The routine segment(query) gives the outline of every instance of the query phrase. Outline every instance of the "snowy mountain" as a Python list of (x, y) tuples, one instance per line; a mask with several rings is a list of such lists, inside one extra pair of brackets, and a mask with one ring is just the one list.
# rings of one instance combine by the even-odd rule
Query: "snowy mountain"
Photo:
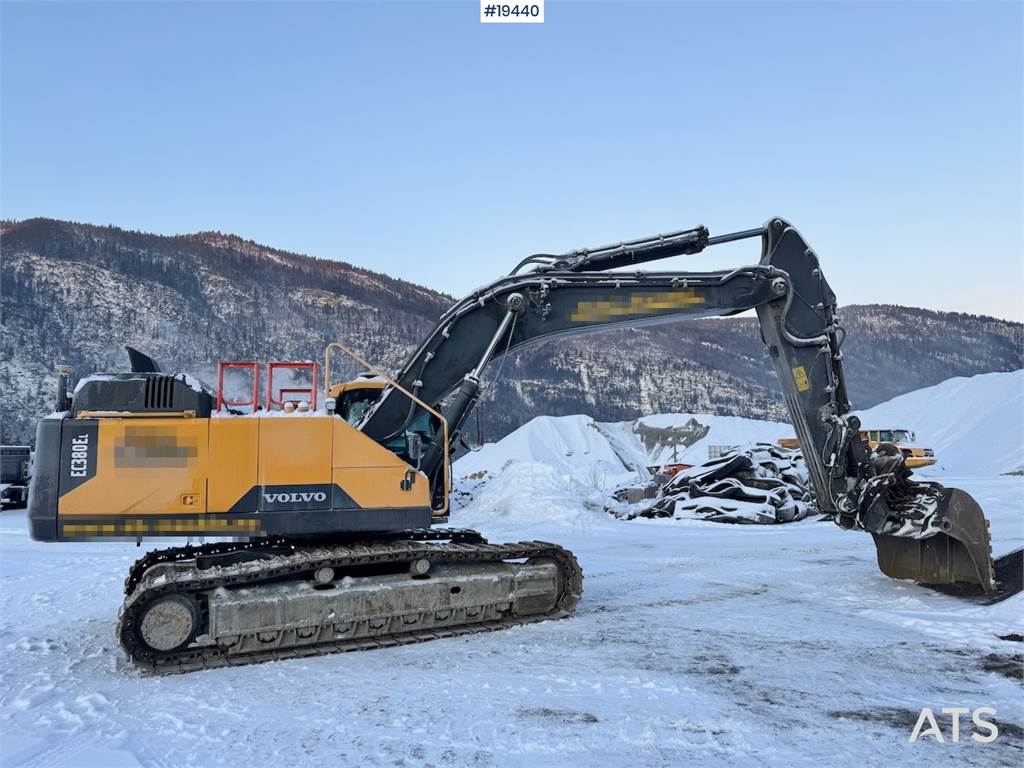
[[(2, 275), (0, 282), (0, 377), (3, 442), (24, 442), (33, 438), (35, 420), (52, 406), (55, 363), (70, 363), (74, 376), (126, 367), (125, 343), (149, 352), (167, 368), (190, 371), (211, 382), (218, 359), (320, 359), (325, 343), (339, 338), (387, 369), (397, 369), (452, 300), (449, 296), (351, 264), (299, 255), (216, 232), (168, 237), (46, 219), (33, 219), (1, 225)], [(775, 419), (786, 418), (774, 377), (763, 356), (755, 322), (750, 317), (703, 321), (553, 342), (521, 352), (505, 363), (502, 379), (489, 387), (481, 408), (481, 433), (487, 440), (502, 436), (537, 415), (587, 413), (602, 421), (622, 421), (648, 413), (687, 411)], [(1024, 326), (988, 318), (875, 304), (843, 308), (848, 337), (845, 347), (851, 397), (860, 408), (956, 376), (1024, 367)], [(370, 265), (371, 257), (359, 253), (352, 257)], [(476, 421), (470, 419), (470, 437), (476, 439)]]

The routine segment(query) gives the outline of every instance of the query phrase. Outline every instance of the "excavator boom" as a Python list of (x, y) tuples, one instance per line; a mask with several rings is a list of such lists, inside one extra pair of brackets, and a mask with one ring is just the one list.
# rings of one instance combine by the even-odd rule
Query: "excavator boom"
[[(779, 217), (759, 228), (713, 237), (702, 227), (554, 256), (538, 255), (523, 260), (512, 274), (483, 287), (452, 306), (402, 369), (395, 381), (428, 402), (439, 402), (448, 396), (449, 441), (453, 443), (478, 396), (483, 367), (505, 353), (558, 336), (756, 311), (766, 352), (776, 371), (807, 467), (817, 508), (845, 528), (860, 528), (874, 535), (881, 571), (895, 578), (909, 578), (927, 584), (973, 584), (990, 593), (997, 592), (987, 522), (977, 504), (963, 491), (913, 480), (898, 451), (869, 454), (847, 394), (841, 346), (844, 335), (835, 296), (824, 276), (816, 254), (794, 226)], [(756, 238), (762, 240), (759, 264), (721, 272), (655, 272), (611, 271), (676, 256), (694, 254), (720, 243)], [(359, 429), (378, 440), (401, 433), (416, 415), (415, 405), (386, 391), (364, 418)], [(435, 495), (439, 495), (441, 448), (435, 445), (420, 466), (434, 481)], [(530, 264), (534, 271), (517, 273)]]

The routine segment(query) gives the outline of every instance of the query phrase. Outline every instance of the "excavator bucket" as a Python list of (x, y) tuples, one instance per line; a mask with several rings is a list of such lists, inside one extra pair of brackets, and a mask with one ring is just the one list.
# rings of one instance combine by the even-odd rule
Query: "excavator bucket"
[(1020, 577), (1013, 572), (1020, 569), (1021, 549), (994, 563), (992, 558), (989, 524), (977, 502), (967, 492), (954, 488), (943, 488), (935, 514), (935, 522), (941, 532), (922, 538), (873, 534), (879, 567), (889, 578), (910, 579), (945, 592), (966, 596), (984, 593), (987, 602), (998, 601), (1020, 591)]

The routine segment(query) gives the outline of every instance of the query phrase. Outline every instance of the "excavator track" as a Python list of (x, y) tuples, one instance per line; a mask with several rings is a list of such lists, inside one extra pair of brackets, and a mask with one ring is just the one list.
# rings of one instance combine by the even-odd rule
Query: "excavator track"
[[(237, 542), (228, 541), (208, 543), (197, 546), (188, 545), (152, 550), (134, 562), (124, 582), (124, 592), (127, 597), (133, 593), (147, 570), (155, 564), (236, 555), (243, 555), (247, 552), (265, 552), (276, 549), (289, 552), (316, 540), (311, 537), (300, 540), (281, 537), (261, 537)], [(425, 541), (436, 541), (447, 540), (456, 543), (486, 543), (484, 537), (474, 530), (457, 528), (422, 528), (382, 534), (375, 536), (374, 541), (412, 540)], [(341, 543), (335, 538), (331, 543)]]
[[(149, 673), (167, 674), (348, 651), (374, 649), (506, 628), (570, 616), (582, 595), (582, 570), (571, 552), (551, 543), (533, 541), (492, 545), (473, 531), (412, 531), (373, 541), (301, 544), (272, 539), (176, 548), (149, 553), (134, 566), (126, 582), (129, 592), (118, 616), (116, 638), (134, 662)], [(293, 604), (300, 613), (304, 606), (330, 605), (350, 594), (357, 597), (361, 581), (369, 610), (365, 615), (337, 617), (325, 608), (304, 613), (305, 619), (282, 623), (280, 615)], [(387, 605), (386, 590), (445, 595), (450, 583), (453, 605), (426, 604), (397, 611)], [(249, 630), (215, 630), (221, 612), (230, 620), (235, 614), (258, 617), (264, 623)], [(147, 643), (145, 638), (174, 636), (179, 631), (189, 640), (181, 646), (161, 651)], [(431, 564), (430, 574), (408, 576), (410, 566), (426, 561)], [(330, 584), (315, 584), (315, 576), (327, 569), (339, 577)], [(491, 596), (480, 604), (458, 603), (458, 598), (468, 599), (481, 590)], [(197, 565), (204, 558), (226, 558), (226, 564)], [(494, 591), (496, 582), (512, 585), (503, 593)], [(555, 585), (551, 589), (531, 591), (531, 584)], [(248, 553), (249, 559), (230, 562), (235, 553)]]
[(1024, 590), (1024, 548), (1019, 548), (993, 560), (994, 584), (994, 591), (986, 591), (977, 585), (960, 583), (940, 585), (924, 585), (936, 591), (982, 605), (993, 605), (1016, 595)]

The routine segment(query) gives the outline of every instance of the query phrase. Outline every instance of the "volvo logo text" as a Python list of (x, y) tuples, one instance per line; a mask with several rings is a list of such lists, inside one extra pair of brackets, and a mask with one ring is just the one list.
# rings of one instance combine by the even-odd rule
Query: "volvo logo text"
[(263, 495), (266, 502), (270, 504), (312, 502), (310, 501), (323, 502), (327, 500), (327, 495), (323, 492), (294, 492), (290, 493), (264, 493)]

